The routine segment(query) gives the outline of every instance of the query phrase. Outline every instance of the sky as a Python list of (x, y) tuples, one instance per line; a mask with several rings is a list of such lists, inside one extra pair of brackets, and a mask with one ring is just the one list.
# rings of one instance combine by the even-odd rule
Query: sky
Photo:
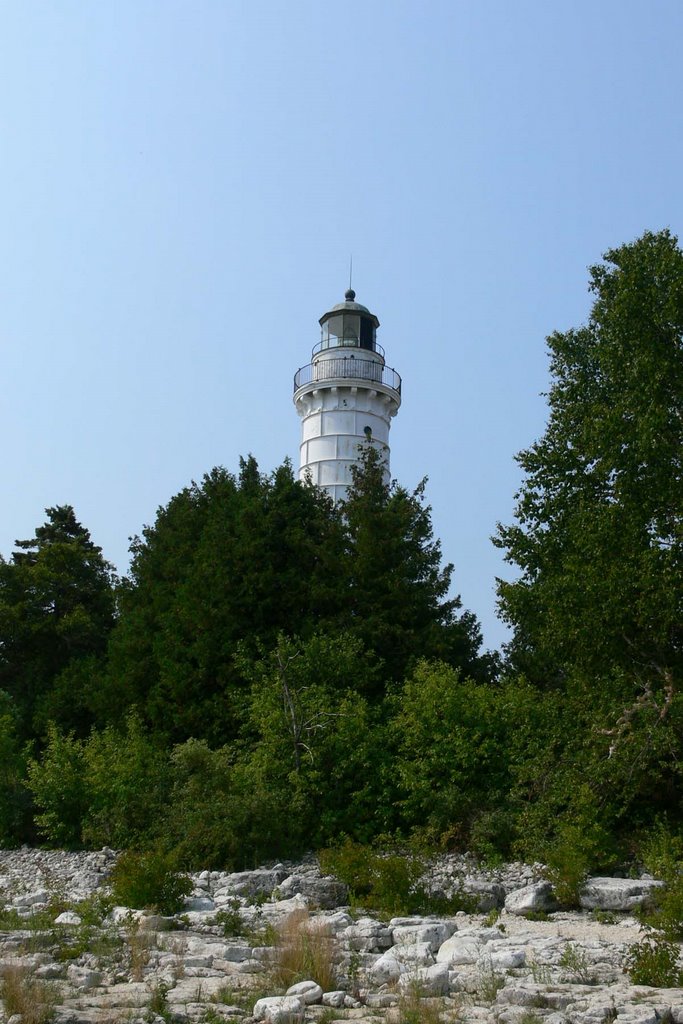
[(379, 341), (403, 379), (403, 405), (391, 428), (391, 475), (411, 490), (427, 475), (427, 496), (445, 560), (454, 563), (454, 590), (481, 621), (487, 647), (497, 648), (508, 636), (495, 611), (495, 578), (515, 576), (490, 541), (498, 522), (511, 523), (522, 474), (513, 457), (545, 431), (548, 381), (547, 335), (583, 324), (590, 310), (587, 269), (608, 250), (651, 230), (683, 231), (683, 4), (678, 0), (230, 0), (0, 0), (0, 429), (4, 458), (0, 553), (9, 558), (16, 538), (32, 537), (48, 506), (68, 503), (121, 574), (128, 568), (128, 543), (178, 491), (218, 464), (237, 472), (240, 455), (253, 454), (267, 473), (289, 456), (298, 469), (299, 421), (292, 403), (292, 374), (309, 361), (321, 314), (344, 298), (351, 254), (356, 298), (380, 317)]

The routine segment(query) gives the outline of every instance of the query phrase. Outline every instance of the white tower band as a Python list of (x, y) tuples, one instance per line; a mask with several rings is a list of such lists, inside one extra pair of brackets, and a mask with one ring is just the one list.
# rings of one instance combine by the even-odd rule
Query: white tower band
[(350, 288), (345, 295), (345, 300), (320, 317), (322, 332), (321, 341), (312, 349), (311, 362), (297, 371), (294, 378), (294, 402), (301, 420), (300, 479), (310, 476), (313, 483), (325, 489), (335, 501), (343, 499), (352, 480), (351, 468), (358, 459), (360, 446), (370, 443), (384, 453), (387, 480), (389, 476), (389, 432), (391, 420), (401, 405), (401, 378), (395, 370), (386, 366), (384, 350), (375, 339), (380, 320), (364, 306), (355, 302), (355, 292)]

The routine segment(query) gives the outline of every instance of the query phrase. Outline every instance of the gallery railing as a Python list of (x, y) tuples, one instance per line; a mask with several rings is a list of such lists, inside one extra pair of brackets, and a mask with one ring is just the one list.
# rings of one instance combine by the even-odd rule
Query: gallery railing
[(309, 384), (339, 379), (373, 382), (388, 388), (400, 396), (401, 392), (401, 378), (397, 371), (377, 361), (351, 357), (325, 358), (300, 368), (294, 376), (294, 392)]

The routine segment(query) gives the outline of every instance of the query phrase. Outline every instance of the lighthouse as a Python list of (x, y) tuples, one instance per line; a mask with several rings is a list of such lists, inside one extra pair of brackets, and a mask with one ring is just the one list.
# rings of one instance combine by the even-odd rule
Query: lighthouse
[(351, 468), (358, 460), (361, 446), (371, 444), (383, 454), (386, 477), (389, 481), (389, 433), (391, 421), (401, 405), (401, 378), (397, 372), (386, 365), (384, 348), (376, 341), (379, 319), (365, 307), (355, 301), (355, 293), (350, 287), (342, 301), (320, 317), (321, 339), (312, 349), (311, 362), (297, 370), (294, 379), (294, 403), (301, 420), (300, 479), (310, 478), (312, 483), (326, 490), (335, 501), (343, 500), (352, 481)]

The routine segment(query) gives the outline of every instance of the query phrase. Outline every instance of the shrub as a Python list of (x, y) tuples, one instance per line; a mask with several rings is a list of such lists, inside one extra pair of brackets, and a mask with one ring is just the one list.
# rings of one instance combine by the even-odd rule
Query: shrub
[(575, 983), (589, 985), (594, 983), (594, 976), (591, 971), (588, 957), (585, 951), (572, 944), (568, 944), (563, 951), (559, 960), (559, 964), (567, 973), (565, 980), (571, 983)]
[(120, 856), (111, 874), (112, 893), (116, 901), (125, 906), (140, 909), (151, 909), (164, 914), (174, 914), (182, 908), (184, 899), (192, 890), (192, 882), (188, 877), (174, 870), (175, 862), (172, 856), (156, 850), (143, 852), (128, 851)]
[(427, 860), (414, 854), (393, 850), (381, 850), (346, 839), (341, 845), (322, 851), (320, 855), (321, 871), (335, 875), (348, 886), (352, 901), (366, 909), (375, 911), (387, 917), (422, 913), (445, 913), (461, 909), (472, 911), (476, 901), (463, 893), (449, 900), (432, 896), (420, 882), (427, 868)]
[(677, 987), (683, 984), (683, 971), (678, 966), (679, 944), (667, 940), (662, 936), (653, 934), (629, 948), (626, 960), (626, 969), (633, 984), (657, 987)]
[(545, 847), (544, 858), (548, 866), (548, 878), (552, 883), (557, 897), (561, 904), (570, 906), (577, 905), (580, 890), (589, 872), (597, 865), (610, 861), (612, 839), (600, 821), (601, 813), (590, 787), (583, 785), (575, 789), (570, 806), (558, 824), (554, 837)]
[(99, 732), (94, 731), (84, 745), (83, 754), (89, 801), (82, 829), (84, 842), (93, 846), (109, 845), (117, 848), (147, 844), (168, 801), (169, 775), (168, 755), (156, 746), (154, 740), (145, 730), (139, 718), (132, 712), (127, 718), (123, 729), (108, 727)]
[(664, 888), (656, 891), (652, 898), (654, 906), (643, 914), (647, 925), (656, 929), (670, 942), (683, 939), (683, 837), (671, 831), (667, 824), (659, 820), (641, 847), (645, 867), (665, 883)]
[(84, 775), (83, 743), (70, 734), (64, 735), (51, 723), (48, 727), (47, 743), (40, 761), (31, 758), (28, 764), (28, 784), (37, 805), (41, 810), (35, 817), (35, 821), (44, 837), (56, 845), (72, 848), (81, 844), (82, 823), (89, 801)]

